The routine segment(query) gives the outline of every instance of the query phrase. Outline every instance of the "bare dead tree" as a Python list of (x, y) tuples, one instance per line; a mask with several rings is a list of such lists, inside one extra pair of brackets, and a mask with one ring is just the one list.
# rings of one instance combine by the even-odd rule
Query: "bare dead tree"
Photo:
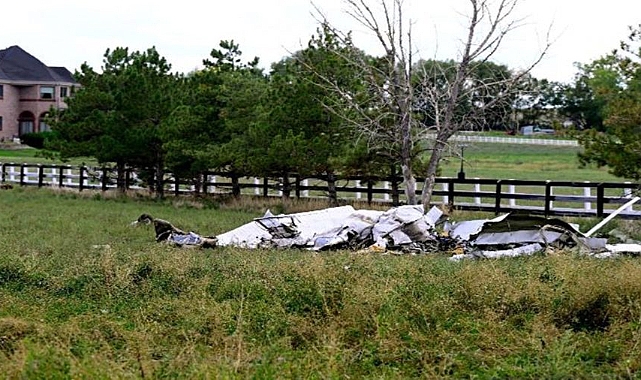
[[(430, 152), (420, 202), (429, 206), (439, 164), (444, 156), (450, 138), (456, 133), (472, 125), (482, 124), (487, 111), (498, 103), (514, 95), (522, 81), (543, 58), (550, 46), (549, 35), (539, 53), (530, 66), (509, 76), (488, 81), (474, 80), (472, 75), (479, 66), (491, 60), (508, 34), (520, 25), (521, 20), (515, 18), (515, 10), (520, 0), (468, 0), (470, 6), (466, 31), (453, 72), (446, 74), (447, 67), (440, 68), (440, 73), (413, 73), (418, 67), (413, 60), (411, 20), (404, 16), (405, 5), (403, 0), (344, 0), (347, 14), (373, 34), (385, 54), (375, 64), (364, 55), (354, 55), (346, 58), (354, 60), (360, 58), (363, 62), (356, 62), (361, 68), (362, 77), (372, 97), (372, 103), (356, 103), (350, 94), (345, 93), (329, 78), (320, 77), (319, 85), (340, 92), (342, 98), (353, 111), (348, 119), (368, 140), (372, 149), (389, 151), (392, 156), (400, 161), (408, 204), (417, 204), (415, 175), (412, 164), (420, 150), (417, 146), (426, 140), (429, 133), (433, 135), (433, 142), (427, 148)], [(347, 44), (351, 44), (350, 34), (335, 29), (317, 7), (318, 20), (326, 27), (330, 29)], [(421, 106), (428, 108), (431, 116), (429, 125), (416, 116), (416, 109)], [(465, 115), (459, 113), (462, 103), (470, 103), (471, 99), (478, 99), (471, 104), (467, 104)], [(413, 83), (416, 77), (421, 78), (421, 83)], [(330, 105), (337, 114), (345, 114)]]

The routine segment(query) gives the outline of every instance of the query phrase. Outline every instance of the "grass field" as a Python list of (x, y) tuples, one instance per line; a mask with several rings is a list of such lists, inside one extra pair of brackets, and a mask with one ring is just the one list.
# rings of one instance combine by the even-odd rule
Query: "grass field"
[[(399, 378), (638, 378), (641, 362), (641, 259), (599, 260), (563, 254), (516, 259), (454, 263), (447, 260), (448, 254), (409, 256), (352, 253), (347, 251), (316, 253), (295, 250), (257, 251), (223, 248), (212, 250), (180, 249), (154, 243), (151, 228), (132, 228), (128, 224), (143, 212), (172, 221), (178, 227), (206, 234), (217, 234), (246, 223), (269, 207), (286, 212), (325, 206), (321, 204), (288, 204), (248, 203), (231, 205), (191, 200), (152, 201), (142, 198), (106, 198), (98, 194), (16, 188), (0, 192), (0, 377), (33, 379), (50, 378)], [(619, 226), (638, 230), (638, 225)]]
[[(577, 147), (559, 146), (525, 145), (475, 143), (466, 147), (464, 153), (464, 170), (468, 178), (484, 178), (575, 181), (608, 182), (622, 182), (623, 180), (608, 173), (607, 168), (597, 168), (593, 166), (582, 168), (580, 167), (577, 154), (581, 149)], [(442, 176), (451, 177), (456, 177), (460, 169), (460, 158), (452, 157), (442, 165)]]
[[(580, 148), (563, 146), (521, 145), (480, 143), (468, 144), (465, 150), (465, 158), (464, 169), (468, 178), (482, 178), (581, 181), (599, 182), (604, 181), (620, 182), (622, 180), (609, 174), (606, 168), (598, 168), (592, 167), (580, 168), (577, 156)], [(57, 161), (51, 161), (37, 156), (37, 150), (32, 149), (20, 150), (0, 150), (0, 162), (37, 163), (61, 163)], [(460, 169), (460, 159), (455, 155), (461, 150), (453, 148), (455, 154), (442, 163), (441, 176), (456, 177)], [(69, 164), (79, 164), (83, 162), (89, 165), (95, 164), (91, 159), (86, 158), (72, 160)]]

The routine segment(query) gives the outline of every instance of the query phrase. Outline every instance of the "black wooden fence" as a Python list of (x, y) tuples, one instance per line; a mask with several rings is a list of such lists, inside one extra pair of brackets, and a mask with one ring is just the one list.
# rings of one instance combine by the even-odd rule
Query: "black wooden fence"
[[(637, 185), (631, 183), (510, 180), (469, 178), (465, 179), (442, 177), (436, 179), (437, 185), (433, 193), (434, 204), (447, 204), (459, 209), (485, 211), (498, 213), (518, 210), (548, 216), (554, 215), (603, 217), (629, 201), (638, 190)], [(80, 191), (89, 190), (111, 191), (115, 189), (117, 174), (114, 168), (61, 165), (1, 163), (1, 182), (18, 184), (22, 186), (55, 187), (75, 188)], [(271, 178), (240, 177), (222, 172), (207, 172), (197, 180), (183, 180), (168, 173), (163, 180), (165, 194), (182, 195), (198, 193), (202, 195), (227, 194), (237, 194), (268, 197), (277, 197), (287, 193), (282, 180)], [(396, 206), (402, 203), (404, 191), (401, 177), (372, 177), (351, 176), (337, 178), (337, 194), (340, 199), (367, 202), (386, 202)], [(292, 174), (291, 181), (291, 195), (297, 198), (326, 197), (328, 193), (327, 179), (322, 176), (311, 178), (301, 178)], [(148, 191), (148, 186), (135, 170), (127, 169), (123, 176), (127, 190)], [(624, 218), (641, 218), (641, 210), (636, 210), (632, 206), (620, 215)]]

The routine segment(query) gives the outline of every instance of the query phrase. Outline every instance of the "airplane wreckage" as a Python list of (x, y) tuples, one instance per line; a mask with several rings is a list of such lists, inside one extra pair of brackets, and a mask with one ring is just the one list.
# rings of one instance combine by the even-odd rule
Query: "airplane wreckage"
[(165, 242), (179, 246), (209, 248), (231, 246), (249, 249), (270, 248), (296, 248), (318, 251), (345, 249), (367, 252), (386, 252), (397, 254), (449, 253), (452, 260), (525, 256), (541, 252), (572, 251), (601, 258), (617, 256), (621, 254), (641, 255), (641, 242), (632, 241), (620, 235), (617, 244), (608, 244), (608, 238), (591, 236), (620, 212), (641, 198), (637, 197), (611, 214), (587, 233), (580, 232), (577, 226), (561, 220), (517, 213), (509, 213), (490, 219), (450, 222), (439, 208), (433, 207), (425, 214), (422, 205), (394, 207), (386, 211), (356, 210), (351, 205), (291, 214), (274, 215), (268, 210), (265, 215), (235, 229), (216, 236), (203, 236), (193, 232), (186, 232), (174, 227), (170, 222), (143, 214), (133, 224), (154, 224), (157, 242)]

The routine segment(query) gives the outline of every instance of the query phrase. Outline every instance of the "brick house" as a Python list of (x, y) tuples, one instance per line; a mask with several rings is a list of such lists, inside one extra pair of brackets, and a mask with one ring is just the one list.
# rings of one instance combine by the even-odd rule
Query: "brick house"
[(74, 79), (72, 73), (64, 67), (49, 67), (19, 47), (12, 46), (0, 51), (0, 140), (5, 140), (20, 136), (25, 133), (45, 131), (50, 129), (43, 120), (51, 108), (60, 109), (66, 109), (65, 98), (73, 93), (74, 88), (79, 85)]

